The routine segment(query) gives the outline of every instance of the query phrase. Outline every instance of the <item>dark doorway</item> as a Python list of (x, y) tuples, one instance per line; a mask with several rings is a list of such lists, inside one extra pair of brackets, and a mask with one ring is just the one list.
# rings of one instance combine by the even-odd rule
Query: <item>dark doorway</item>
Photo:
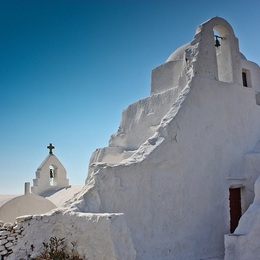
[(229, 190), (230, 198), (229, 196), (230, 204), (230, 232), (233, 233), (238, 225), (239, 219), (240, 219), (242, 214), (241, 211), (241, 189), (239, 188), (230, 188)]

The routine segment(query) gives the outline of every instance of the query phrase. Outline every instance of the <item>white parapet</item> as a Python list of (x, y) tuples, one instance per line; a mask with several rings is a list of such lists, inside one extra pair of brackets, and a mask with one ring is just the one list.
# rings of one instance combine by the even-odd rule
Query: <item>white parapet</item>
[(57, 211), (48, 215), (37, 215), (30, 217), (32, 218), (26, 217), (23, 221), (23, 226), (26, 226), (23, 239), (18, 241), (17, 245), (13, 249), (13, 254), (7, 259), (12, 260), (26, 258), (30, 254), (32, 258), (38, 256), (43, 249), (43, 242), (48, 243), (51, 237), (54, 237), (58, 239), (64, 239), (65, 250), (69, 253), (73, 251), (83, 259), (108, 259), (133, 260), (137, 256), (132, 243), (130, 232), (125, 222), (123, 214), (103, 214), (77, 213)]

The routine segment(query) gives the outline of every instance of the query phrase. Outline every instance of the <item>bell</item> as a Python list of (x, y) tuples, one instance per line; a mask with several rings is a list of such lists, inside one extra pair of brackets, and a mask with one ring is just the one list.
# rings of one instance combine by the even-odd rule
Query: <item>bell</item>
[(217, 37), (216, 36), (215, 47), (219, 48), (217, 47), (221, 46), (219, 41)]

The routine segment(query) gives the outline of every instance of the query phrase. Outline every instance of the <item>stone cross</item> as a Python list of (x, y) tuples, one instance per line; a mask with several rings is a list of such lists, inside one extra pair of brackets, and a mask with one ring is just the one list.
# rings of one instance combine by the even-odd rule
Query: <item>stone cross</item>
[(51, 142), (49, 146), (46, 147), (50, 150), (49, 153), (50, 154), (54, 154), (52, 152), (53, 148), (54, 150), (55, 148), (52, 144)]

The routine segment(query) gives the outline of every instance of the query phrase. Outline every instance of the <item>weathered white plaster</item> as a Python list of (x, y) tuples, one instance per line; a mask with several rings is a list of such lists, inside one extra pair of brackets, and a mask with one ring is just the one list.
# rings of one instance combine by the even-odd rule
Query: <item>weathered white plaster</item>
[[(38, 168), (36, 172), (36, 179), (33, 179), (32, 193), (36, 194), (41, 195), (45, 192), (51, 190), (49, 189), (54, 189), (68, 187), (69, 185), (69, 180), (65, 177), (67, 177), (67, 174), (65, 168), (54, 154), (49, 154)], [(53, 168), (53, 177), (51, 180), (50, 175), (50, 167)]]
[[(249, 207), (253, 197), (253, 184), (259, 173), (257, 161), (255, 166), (250, 163), (256, 157), (248, 152), (256, 153), (260, 136), (260, 107), (257, 100), (260, 82), (260, 70), (258, 65), (246, 60), (239, 50), (238, 41), (229, 23), (221, 18), (215, 17), (198, 26), (194, 39), (174, 52), (167, 60), (153, 71), (151, 92), (150, 96), (131, 105), (124, 111), (118, 132), (111, 136), (108, 147), (96, 150), (90, 160), (89, 174), (85, 186), (80, 193), (67, 203), (65, 208), (59, 214), (59, 221), (54, 214), (42, 217), (37, 227), (29, 226), (30, 240), (36, 237), (36, 230), (44, 223), (58, 223), (65, 230), (70, 229), (68, 212), (77, 212), (106, 213), (122, 212), (130, 230), (137, 259), (173, 259), (184, 260), (224, 258), (224, 235), (229, 233), (229, 188), (241, 187), (243, 213)], [(96, 248), (100, 248), (102, 241), (107, 238), (109, 230), (105, 229), (91, 238)], [(74, 213), (73, 220), (76, 226), (85, 221), (86, 215), (82, 213)], [(87, 225), (81, 234), (74, 231), (76, 240), (88, 234), (93, 227)], [(220, 47), (215, 48), (214, 29), (222, 38)], [(249, 86), (243, 88), (242, 73), (247, 69)], [(59, 235), (60, 229), (52, 229), (52, 235)], [(120, 241), (114, 240), (114, 245), (120, 248)], [(102, 224), (97, 223), (95, 229), (102, 228)], [(25, 244), (25, 238), (20, 242)]]
[(260, 83), (259, 85), (260, 79), (259, 68), (258, 64), (255, 63), (250, 61), (245, 60), (241, 60), (241, 66), (242, 70), (246, 70), (247, 74), (248, 84), (249, 86), (247, 87), (255, 88), (253, 89), (257, 92), (260, 92)]
[[(241, 218), (238, 226), (233, 235), (225, 235), (225, 260), (250, 260), (259, 259), (260, 253), (260, 243), (259, 239), (260, 233), (260, 178), (259, 176), (255, 183), (255, 196), (254, 201), (247, 211)], [(258, 158), (258, 163), (260, 160), (260, 158)]]
[(156, 94), (161, 92), (165, 90), (172, 89), (173, 86), (178, 86), (179, 76), (182, 68), (182, 64), (183, 64), (182, 60), (176, 60), (174, 61), (170, 61), (163, 64), (152, 70), (151, 92), (151, 94)]
[[(111, 137), (105, 156), (93, 156), (91, 161), (89, 175), (84, 189), (71, 206), (76, 210), (87, 212), (124, 212), (132, 236), (138, 259), (202, 259), (224, 257), (224, 234), (229, 233), (229, 188), (238, 185), (245, 190), (253, 190), (251, 186), (245, 186), (244, 157), (260, 139), (260, 108), (256, 103), (255, 95), (259, 82), (259, 68), (256, 64), (251, 72), (251, 85), (248, 89), (242, 86), (242, 68), (252, 69), (252, 63), (246, 61), (239, 51), (238, 42), (231, 27), (225, 20), (216, 17), (199, 26), (192, 42), (179, 49), (169, 57), (166, 64), (155, 68), (151, 96), (130, 106), (124, 111), (119, 131)], [(223, 38), (219, 50), (215, 47), (213, 28)], [(119, 152), (117, 161), (109, 160), (109, 150), (116, 146)], [(178, 61), (180, 65), (180, 58), (183, 66), (178, 65), (179, 75), (168, 63)], [(250, 199), (243, 198), (244, 211), (249, 205)], [(121, 156), (122, 151), (131, 151), (129, 158)], [(170, 69), (176, 78), (170, 78)], [(115, 148), (112, 156), (116, 157)]]
[[(24, 235), (22, 239), (18, 239), (17, 245), (13, 246), (13, 254), (8, 257), (9, 260), (14, 260), (24, 258), (29, 254), (33, 257), (38, 256), (43, 249), (43, 242), (49, 242), (50, 237), (65, 238), (65, 244), (70, 252), (72, 249), (72, 243), (76, 244), (75, 245), (74, 249), (82, 259), (113, 260), (128, 260), (135, 259), (136, 252), (133, 247), (130, 233), (125, 223), (123, 214), (99, 214), (77, 213), (56, 211), (55, 213), (44, 215), (39, 215), (23, 218), (19, 218), (17, 222), (22, 222), (24, 228), (26, 227)], [(34, 250), (33, 251), (31, 245), (33, 245)]]
[(123, 113), (122, 118), (119, 129), (117, 133), (111, 136), (109, 143), (109, 147), (104, 148), (96, 150), (92, 156), (90, 163), (95, 162), (118, 163), (127, 158), (133, 155), (135, 151), (139, 148), (141, 144), (147, 140), (150, 136), (154, 135), (157, 129), (160, 124), (161, 118), (165, 115), (172, 105), (172, 101), (178, 96), (180, 89), (174, 88), (164, 92), (139, 101), (129, 106)]
[(254, 186), (257, 179), (260, 174), (260, 142), (258, 142), (254, 148), (249, 152), (245, 154), (243, 163), (244, 165), (244, 172), (242, 177), (240, 178), (244, 180), (241, 182), (246, 189), (242, 189), (242, 199), (243, 205), (242, 210), (244, 213), (253, 202), (255, 194), (254, 190)]

